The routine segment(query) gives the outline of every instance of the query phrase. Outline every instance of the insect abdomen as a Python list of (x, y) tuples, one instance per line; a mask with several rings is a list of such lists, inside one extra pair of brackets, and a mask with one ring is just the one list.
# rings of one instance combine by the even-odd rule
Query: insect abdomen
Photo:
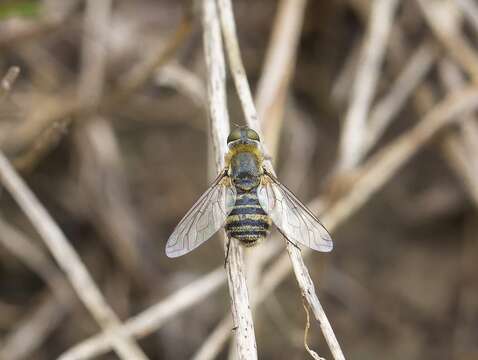
[(257, 196), (256, 189), (246, 192), (242, 191), (238, 189), (236, 201), (233, 209), (226, 220), (226, 231), (229, 238), (233, 237), (240, 241), (244, 246), (252, 246), (256, 244), (256, 242), (267, 236), (271, 223), (271, 221), (260, 205)]

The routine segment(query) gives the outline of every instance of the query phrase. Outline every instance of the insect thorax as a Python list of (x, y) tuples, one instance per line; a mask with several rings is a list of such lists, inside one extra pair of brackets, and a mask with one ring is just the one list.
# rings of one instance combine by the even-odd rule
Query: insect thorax
[(229, 175), (236, 187), (245, 191), (249, 191), (255, 188), (259, 185), (261, 176), (263, 172), (262, 169), (262, 157), (257, 148), (250, 146), (241, 146), (230, 150), (226, 159), (229, 165)]

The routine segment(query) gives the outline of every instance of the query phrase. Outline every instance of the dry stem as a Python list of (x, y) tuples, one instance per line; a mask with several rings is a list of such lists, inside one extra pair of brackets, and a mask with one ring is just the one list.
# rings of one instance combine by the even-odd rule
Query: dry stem
[[(224, 168), (224, 155), (227, 151), (226, 141), (229, 131), (229, 120), (226, 101), (225, 80), (225, 64), (222, 46), (218, 12), (214, 0), (203, 0), (204, 47), (208, 72), (208, 90), (210, 123), (218, 173)], [(236, 240), (230, 239), (228, 259), (226, 265), (226, 269), (231, 299), (232, 311), (235, 327), (237, 346), (237, 352), (240, 360), (249, 360), (257, 359), (257, 351), (252, 316), (246, 282), (242, 249)]]
[(352, 97), (344, 122), (340, 140), (340, 157), (338, 165), (339, 171), (349, 170), (356, 166), (361, 158), (366, 134), (366, 121), (370, 106), (373, 100), (387, 44), (387, 41), (393, 21), (393, 15), (398, 4), (398, 0), (375, 0), (372, 7), (370, 20), (367, 35), (364, 41), (362, 52), (356, 74), (356, 78), (353, 84)]

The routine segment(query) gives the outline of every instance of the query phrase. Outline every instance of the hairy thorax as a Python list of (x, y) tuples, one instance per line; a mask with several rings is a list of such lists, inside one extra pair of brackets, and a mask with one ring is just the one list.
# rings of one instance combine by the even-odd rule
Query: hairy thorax
[(235, 186), (241, 190), (248, 191), (255, 188), (259, 185), (261, 176), (263, 174), (262, 165), (263, 158), (256, 146), (246, 145), (238, 145), (230, 150), (226, 157), (226, 163), (229, 167), (229, 174)]

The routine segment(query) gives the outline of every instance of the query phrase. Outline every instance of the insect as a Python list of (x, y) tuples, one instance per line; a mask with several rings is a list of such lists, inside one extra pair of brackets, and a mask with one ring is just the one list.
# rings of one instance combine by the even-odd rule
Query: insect
[(253, 246), (268, 236), (273, 222), (287, 240), (296, 247), (300, 244), (321, 252), (330, 252), (334, 246), (327, 230), (304, 204), (264, 167), (264, 158), (260, 145), (259, 134), (250, 128), (242, 127), (233, 130), (227, 138), (228, 151), (225, 157), (225, 167), (209, 188), (198, 200), (179, 223), (167, 241), (166, 252), (168, 257), (178, 257), (192, 251), (207, 240), (224, 225), (228, 238), (226, 262), (232, 237), (247, 247)]

